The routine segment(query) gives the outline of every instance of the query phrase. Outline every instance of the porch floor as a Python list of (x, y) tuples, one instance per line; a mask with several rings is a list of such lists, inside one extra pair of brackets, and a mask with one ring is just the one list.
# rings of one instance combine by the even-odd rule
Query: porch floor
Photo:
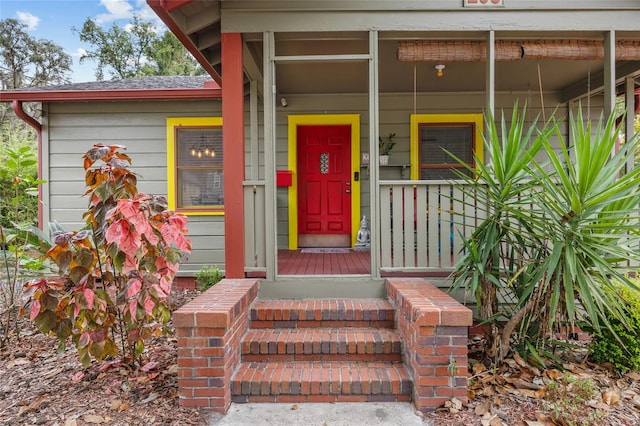
[(365, 275), (370, 273), (370, 252), (358, 252), (351, 250), (347, 253), (303, 253), (299, 250), (290, 250), (282, 249), (278, 251), (278, 271), (279, 275)]

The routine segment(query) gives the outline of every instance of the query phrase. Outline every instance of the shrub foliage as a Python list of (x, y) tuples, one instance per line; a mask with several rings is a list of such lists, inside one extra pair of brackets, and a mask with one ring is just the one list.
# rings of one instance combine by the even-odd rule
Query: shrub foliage
[[(89, 206), (84, 215), (86, 229), (70, 232), (58, 231), (53, 234), (54, 244), (45, 256), (55, 262), (61, 272), (58, 278), (47, 278), (27, 284), (25, 289), (26, 303), (22, 309), (43, 333), (52, 333), (58, 337), (63, 349), (69, 336), (78, 349), (81, 362), (87, 367), (92, 358), (100, 360), (121, 354), (132, 364), (140, 360), (145, 340), (162, 332), (162, 325), (169, 320), (170, 315), (166, 300), (170, 292), (173, 279), (184, 256), (191, 252), (191, 242), (186, 236), (187, 217), (167, 210), (165, 198), (137, 192), (137, 175), (128, 169), (131, 159), (119, 151), (125, 147), (96, 145), (83, 156)], [(93, 167), (98, 160), (104, 163), (99, 167)]]

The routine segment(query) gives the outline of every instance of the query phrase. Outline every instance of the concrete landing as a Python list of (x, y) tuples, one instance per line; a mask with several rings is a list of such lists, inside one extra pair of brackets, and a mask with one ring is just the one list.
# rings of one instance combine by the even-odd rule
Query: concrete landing
[(428, 421), (417, 415), (411, 403), (383, 403), (369, 402), (367, 403), (306, 403), (232, 404), (227, 415), (213, 414), (210, 419), (209, 425), (224, 426), (239, 426), (243, 425), (252, 426), (363, 426), (421, 426), (430, 425)]

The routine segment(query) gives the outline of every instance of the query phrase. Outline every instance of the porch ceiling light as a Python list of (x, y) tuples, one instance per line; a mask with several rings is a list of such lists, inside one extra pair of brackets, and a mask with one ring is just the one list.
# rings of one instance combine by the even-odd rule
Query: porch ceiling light
[(443, 64), (437, 64), (436, 66), (435, 64), (436, 73), (437, 77), (442, 77), (444, 73), (443, 72), (445, 65)]

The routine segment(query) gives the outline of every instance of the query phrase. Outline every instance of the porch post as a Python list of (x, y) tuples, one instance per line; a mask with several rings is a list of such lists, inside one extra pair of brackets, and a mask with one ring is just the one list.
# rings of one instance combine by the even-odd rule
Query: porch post
[(265, 236), (266, 280), (274, 281), (277, 273), (277, 234), (276, 192), (275, 185), (276, 175), (275, 171), (276, 161), (275, 106), (275, 40), (273, 32), (264, 32), (263, 37), (263, 102), (264, 150), (265, 202)]
[[(627, 141), (631, 140), (635, 135), (634, 127), (635, 111), (635, 80), (632, 76), (625, 79), (625, 98), (626, 102), (625, 131), (625, 137)], [(628, 161), (626, 168), (627, 173), (634, 169), (634, 160), (633, 155)]]
[(223, 33), (221, 37), (222, 57), (222, 72), (224, 79), (222, 86), (223, 145), (225, 228), (225, 270), (226, 278), (244, 278), (244, 211), (243, 186), (245, 162), (244, 157), (244, 86), (242, 36), (238, 33)]
[(486, 41), (486, 76), (485, 92), (486, 98), (486, 112), (494, 116), (495, 110), (495, 31), (491, 30), (487, 32)]
[(604, 118), (607, 119), (614, 112), (616, 93), (615, 86), (615, 31), (613, 30), (605, 32), (604, 43)]
[(370, 191), (371, 229), (372, 229), (370, 253), (371, 274), (373, 278), (381, 278), (379, 262), (380, 256), (381, 237), (380, 232), (390, 232), (390, 230), (381, 230), (380, 212), (379, 157), (379, 148), (378, 144), (379, 128), (379, 104), (378, 35), (378, 31), (369, 31), (369, 38), (369, 131), (370, 171)]

